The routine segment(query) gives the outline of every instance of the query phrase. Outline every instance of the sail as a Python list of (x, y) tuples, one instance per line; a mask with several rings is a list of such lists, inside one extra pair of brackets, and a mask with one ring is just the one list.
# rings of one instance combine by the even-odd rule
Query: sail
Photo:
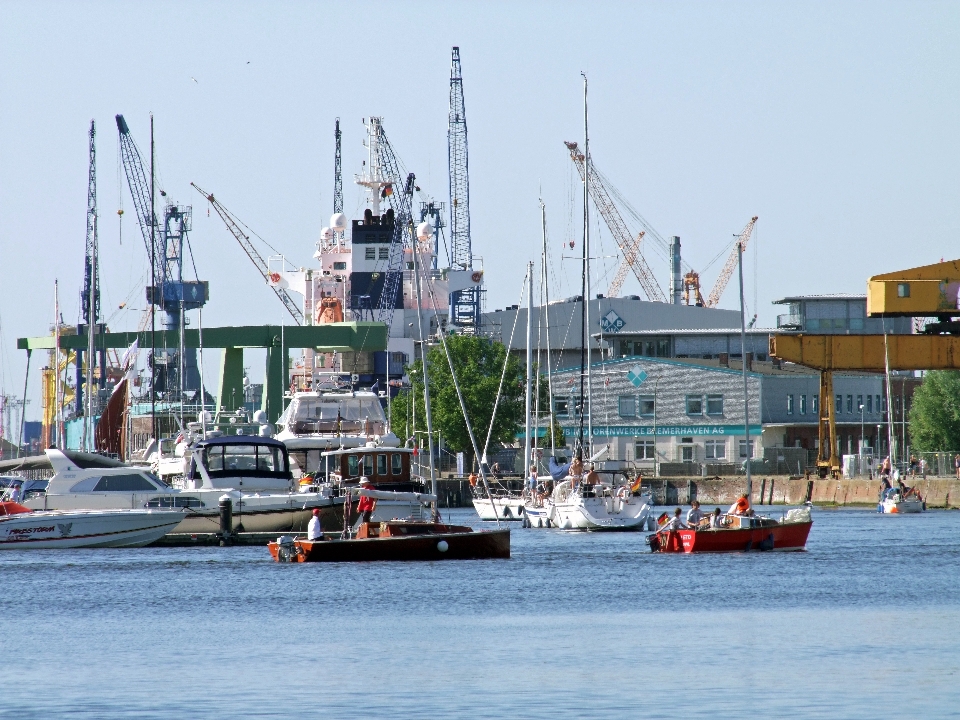
[(127, 404), (127, 398), (129, 378), (125, 376), (115, 387), (107, 404), (97, 424), (94, 437), (96, 452), (113, 454), (124, 461), (125, 435), (125, 412)]

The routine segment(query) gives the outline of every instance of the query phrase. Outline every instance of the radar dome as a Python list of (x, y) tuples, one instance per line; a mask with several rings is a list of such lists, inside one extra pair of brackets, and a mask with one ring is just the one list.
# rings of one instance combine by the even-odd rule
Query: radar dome
[(330, 241), (333, 237), (333, 231), (328, 227), (324, 227), (321, 231), (321, 239), (324, 241)]
[(337, 213), (332, 215), (330, 221), (330, 225), (333, 230), (338, 232), (346, 230), (347, 224), (347, 219), (345, 213)]
[(417, 237), (421, 240), (428, 240), (432, 238), (434, 234), (434, 228), (431, 223), (426, 221), (419, 224), (417, 228)]

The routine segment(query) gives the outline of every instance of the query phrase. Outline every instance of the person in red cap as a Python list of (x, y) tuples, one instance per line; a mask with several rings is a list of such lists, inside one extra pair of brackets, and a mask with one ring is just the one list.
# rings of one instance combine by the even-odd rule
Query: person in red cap
[(308, 541), (316, 541), (324, 539), (320, 518), (320, 510), (316, 508), (312, 511), (312, 516), (308, 524), (307, 537)]

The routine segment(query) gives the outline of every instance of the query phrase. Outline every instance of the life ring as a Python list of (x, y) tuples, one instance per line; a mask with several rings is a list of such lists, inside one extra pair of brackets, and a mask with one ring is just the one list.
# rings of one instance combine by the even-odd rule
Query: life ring
[(480, 283), (482, 279), (482, 272), (476, 271), (471, 274), (471, 281), (474, 283)]

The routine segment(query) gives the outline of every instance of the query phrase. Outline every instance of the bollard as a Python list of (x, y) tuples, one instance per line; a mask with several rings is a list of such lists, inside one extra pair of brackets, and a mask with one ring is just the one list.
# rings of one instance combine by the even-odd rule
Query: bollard
[(219, 505), (220, 529), (221, 541), (221, 545), (226, 544), (229, 540), (232, 533), (232, 500), (228, 497), (220, 498)]

